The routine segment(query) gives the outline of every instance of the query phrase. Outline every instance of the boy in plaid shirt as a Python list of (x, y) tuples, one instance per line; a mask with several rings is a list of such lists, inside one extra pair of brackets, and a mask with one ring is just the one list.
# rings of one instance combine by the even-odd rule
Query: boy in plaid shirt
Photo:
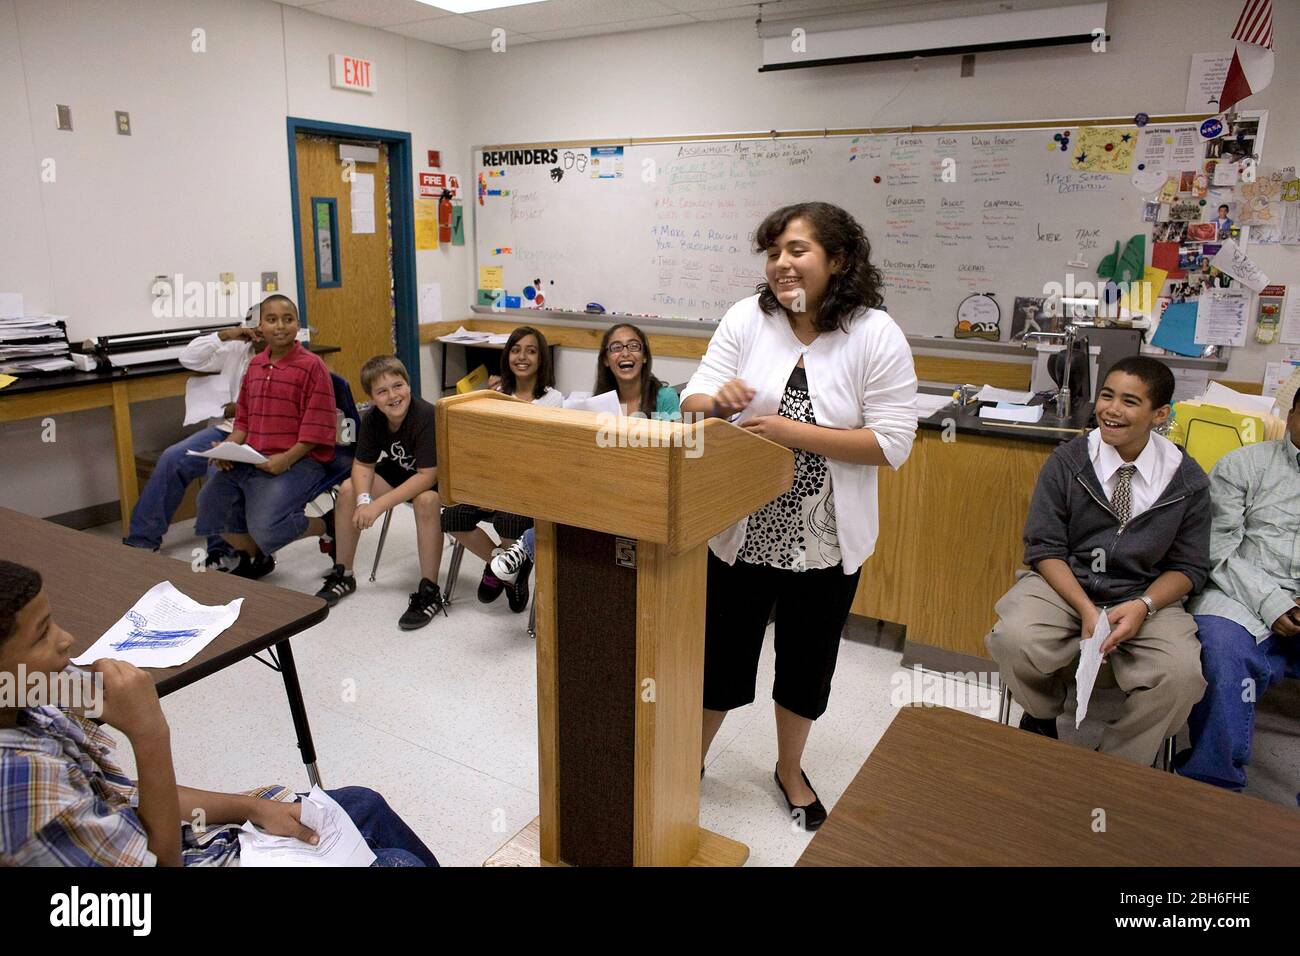
[[(301, 806), (291, 791), (277, 785), (242, 795), (210, 792), (176, 786), (168, 728), (150, 675), (122, 661), (99, 660), (89, 668), (103, 680), (102, 720), (120, 730), (132, 743), (140, 780), (132, 781), (115, 763), (113, 741), (94, 721), (56, 706), (0, 706), (0, 866), (239, 865), (238, 828), (247, 820), (272, 834), (317, 842), (317, 836), (300, 822)], [(33, 677), (43, 675), (51, 683), (70, 666), (71, 636), (54, 623), (38, 571), (0, 560), (0, 677), (9, 680), (26, 673), (15, 685), (29, 687)], [(364, 788), (347, 788), (329, 792), (356, 824), (382, 866), (438, 866), (435, 857), (378, 794)], [(190, 825), (201, 820), (201, 832)]]

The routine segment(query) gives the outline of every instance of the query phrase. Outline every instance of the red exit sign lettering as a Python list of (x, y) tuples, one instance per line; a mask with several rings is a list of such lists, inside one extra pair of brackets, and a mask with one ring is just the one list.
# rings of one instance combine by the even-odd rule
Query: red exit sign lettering
[(331, 54), (332, 87), (337, 88), (370, 93), (375, 92), (375, 74), (373, 63), (368, 60), (344, 54)]

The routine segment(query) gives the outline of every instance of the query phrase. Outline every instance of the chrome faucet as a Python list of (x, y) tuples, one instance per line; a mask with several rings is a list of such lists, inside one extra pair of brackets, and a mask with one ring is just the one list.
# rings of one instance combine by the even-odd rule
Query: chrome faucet
[(1063, 344), (1063, 372), (1056, 396), (1056, 406), (1058, 417), (1068, 420), (1072, 412), (1070, 381), (1070, 374), (1072, 366), (1073, 348), (1081, 328), (1074, 323), (1066, 323), (1061, 332), (1051, 332), (1035, 331), (1025, 333), (1020, 343), (1022, 348), (1028, 348), (1032, 340)]

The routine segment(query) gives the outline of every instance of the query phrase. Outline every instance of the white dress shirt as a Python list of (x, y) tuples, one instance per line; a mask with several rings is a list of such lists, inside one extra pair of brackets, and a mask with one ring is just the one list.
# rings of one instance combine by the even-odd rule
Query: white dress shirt
[[(233, 420), (224, 416), (224, 406), (237, 401), (243, 379), (255, 350), (252, 344), (240, 338), (222, 342), (216, 332), (197, 337), (188, 344), (178, 358), (185, 369), (210, 375), (191, 377), (186, 386), (186, 416), (184, 424), (189, 425), (206, 419), (206, 427), (217, 427), (229, 432), (233, 426)], [(207, 380), (212, 375), (219, 376), (220, 382)]]
[[(756, 415), (775, 414), (792, 371), (802, 358), (817, 425), (843, 429), (871, 428), (890, 466), (898, 470), (910, 454), (918, 424), (914, 406), (917, 384), (911, 352), (903, 332), (884, 310), (860, 310), (845, 329), (822, 333), (808, 346), (797, 339), (783, 310), (772, 316), (761, 312), (756, 294), (733, 305), (723, 317), (698, 368), (681, 396), (683, 400), (697, 393), (711, 397), (728, 381), (739, 377), (757, 392), (749, 410)], [(827, 458), (834, 495), (835, 523), (844, 573), (852, 575), (873, 552), (879, 531), (877, 467)], [(744, 540), (747, 517), (710, 539), (710, 549), (721, 559), (732, 565)]]
[(1130, 483), (1130, 520), (1152, 507), (1177, 472), (1181, 464), (1182, 454), (1178, 446), (1162, 436), (1152, 433), (1144, 449), (1133, 462), (1125, 462), (1114, 447), (1104, 442), (1101, 437), (1101, 431), (1099, 427), (1090, 433), (1088, 438), (1090, 461), (1108, 499), (1112, 500), (1119, 479), (1118, 470), (1122, 465), (1131, 464), (1137, 466)]

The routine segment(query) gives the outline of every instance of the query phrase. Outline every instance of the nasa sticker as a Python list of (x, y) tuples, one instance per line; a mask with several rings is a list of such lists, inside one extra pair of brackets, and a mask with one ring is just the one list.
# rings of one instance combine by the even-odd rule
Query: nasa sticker
[(1202, 139), (1213, 139), (1218, 138), (1222, 135), (1224, 128), (1222, 120), (1218, 117), (1211, 117), (1203, 122), (1199, 129), (1200, 135)]

